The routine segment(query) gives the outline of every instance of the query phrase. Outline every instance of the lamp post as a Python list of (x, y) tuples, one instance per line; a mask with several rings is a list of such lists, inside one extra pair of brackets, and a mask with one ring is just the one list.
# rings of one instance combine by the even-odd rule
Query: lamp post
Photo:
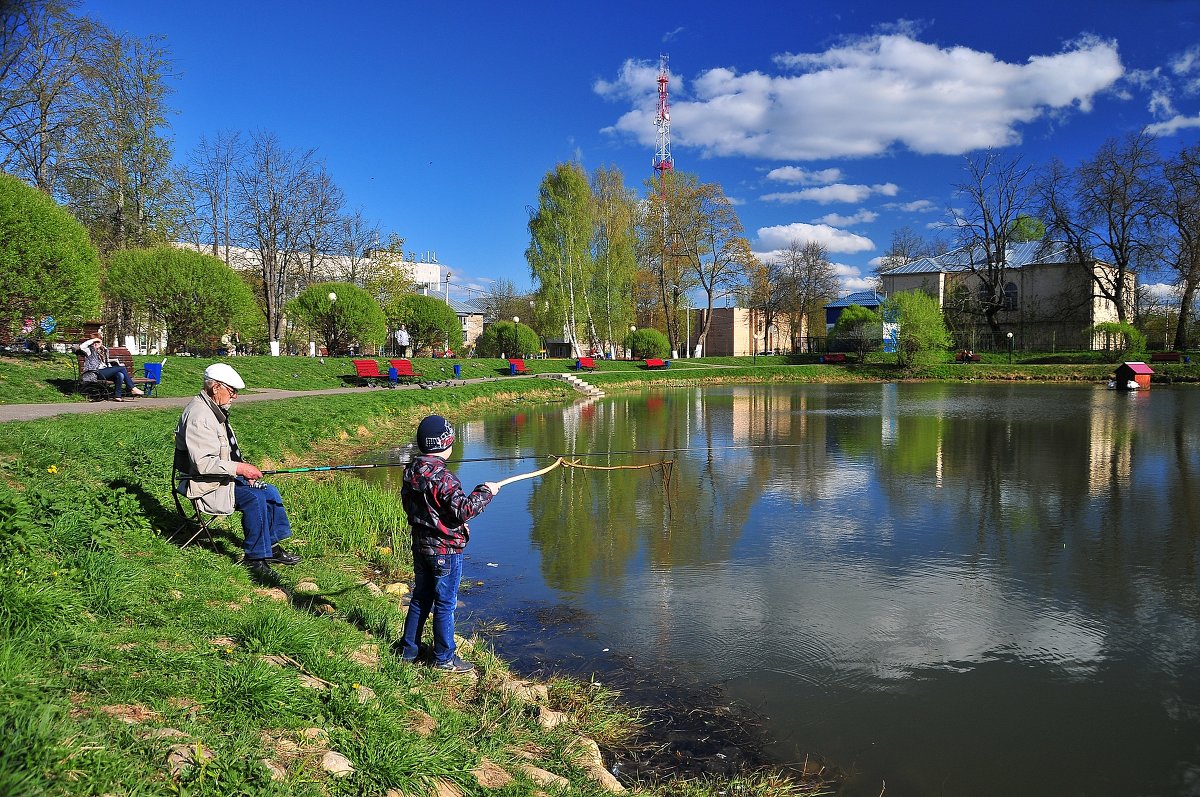
[(1014, 337), (1011, 331), (1007, 333), (1007, 335), (1009, 354), (1009, 365), (1011, 365), (1012, 361), (1014, 341)]

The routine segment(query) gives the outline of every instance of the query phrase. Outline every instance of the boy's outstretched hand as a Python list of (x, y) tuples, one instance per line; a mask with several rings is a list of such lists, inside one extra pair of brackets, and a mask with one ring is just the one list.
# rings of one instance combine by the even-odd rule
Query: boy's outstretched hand
[(499, 493), (501, 488), (500, 484), (496, 482), (484, 482), (483, 485), (485, 487), (493, 494), (493, 496)]

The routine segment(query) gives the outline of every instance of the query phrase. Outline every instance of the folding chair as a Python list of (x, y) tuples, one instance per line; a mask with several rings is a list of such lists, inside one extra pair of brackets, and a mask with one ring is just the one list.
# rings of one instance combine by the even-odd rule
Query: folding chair
[[(172, 465), (171, 482), (171, 492), (181, 522), (172, 534), (171, 539), (182, 539), (188, 527), (194, 525), (195, 529), (179, 547), (186, 548), (202, 534), (207, 539), (209, 546), (215, 550), (215, 545), (210, 530), (213, 524), (233, 514), (214, 514), (202, 510), (197, 500), (187, 498), (183, 482), (190, 474), (190, 463), (185, 450), (176, 449)], [(191, 511), (186, 510), (183, 505), (185, 500)]]

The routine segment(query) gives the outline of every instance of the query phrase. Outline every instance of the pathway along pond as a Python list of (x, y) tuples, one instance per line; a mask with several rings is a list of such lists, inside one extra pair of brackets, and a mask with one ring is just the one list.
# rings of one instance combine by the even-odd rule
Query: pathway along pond
[[(769, 761), (794, 764), (813, 752), (851, 773), (841, 793), (925, 795), (1200, 795), (1200, 482), (1200, 390), (1163, 388), (1127, 395), (1084, 386), (874, 384), (722, 387), (669, 391), (487, 418), (461, 427), (456, 458), (678, 448), (669, 488), (648, 471), (558, 471), (507, 487), (473, 526), (463, 578), (487, 585), (464, 593), (468, 618), (535, 618), (533, 634), (491, 634), (500, 654), (518, 661), (559, 661), (568, 672), (611, 672), (631, 663), (670, 682), (692, 684), (761, 717)], [(456, 469), (467, 486), (533, 469), (538, 461), (462, 463)], [(399, 483), (399, 469), (378, 469), (365, 474)], [(622, 455), (611, 464), (652, 461), (660, 457)]]

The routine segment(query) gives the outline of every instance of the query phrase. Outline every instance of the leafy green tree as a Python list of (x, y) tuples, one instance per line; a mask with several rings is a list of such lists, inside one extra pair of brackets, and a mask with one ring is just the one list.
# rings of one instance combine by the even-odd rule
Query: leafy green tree
[(0, 298), (0, 331), (16, 332), (23, 318), (55, 317), (61, 326), (77, 326), (100, 310), (100, 269), (98, 256), (83, 226), (49, 197), (14, 177), (0, 173)]
[(387, 319), (375, 299), (368, 291), (348, 283), (327, 282), (311, 285), (287, 305), (287, 310), (317, 334), (331, 353), (347, 351), (352, 343), (375, 345), (381, 345), (387, 336)]
[(435, 297), (412, 294), (407, 294), (399, 297), (389, 304), (386, 310), (389, 319), (394, 319), (397, 324), (404, 323), (409, 334), (413, 352), (442, 350), (446, 348), (456, 351), (462, 346), (462, 328), (460, 319), (453, 309), (442, 300)]
[(883, 305), (881, 316), (887, 320), (893, 320), (899, 324), (897, 354), (899, 365), (906, 367), (918, 364), (940, 362), (952, 341), (936, 299), (919, 290), (894, 293)]
[(833, 336), (836, 340), (849, 342), (858, 354), (860, 361), (865, 359), (866, 352), (881, 345), (883, 316), (872, 310), (853, 303), (842, 311), (833, 330)]
[(560, 163), (542, 179), (537, 208), (531, 212), (529, 223), (530, 242), (526, 255), (533, 279), (537, 282), (539, 299), (550, 304), (543, 320), (547, 329), (561, 329), (576, 354), (580, 354), (579, 329), (585, 328), (589, 339), (594, 341), (597, 337), (587, 292), (593, 283), (595, 265), (590, 247), (593, 235), (592, 213), (593, 203), (591, 191), (586, 175), (578, 164)]
[(593, 277), (592, 304), (597, 333), (604, 344), (615, 344), (620, 334), (635, 320), (632, 290), (634, 276), (637, 270), (636, 249), (636, 230), (637, 202), (635, 193), (624, 186), (622, 174), (618, 169), (601, 167), (594, 171), (591, 179), (593, 206), (592, 256), (595, 266)]
[(651, 328), (633, 330), (626, 336), (624, 346), (630, 350), (634, 359), (653, 358), (664, 358), (669, 356), (671, 350), (668, 338), (659, 330)]
[(540, 350), (540, 339), (532, 328), (522, 323), (515, 323), (508, 321), (500, 321), (488, 325), (480, 336), (476, 347), (478, 355), (488, 357), (528, 357)]
[(166, 328), (169, 352), (188, 346), (204, 348), (231, 328), (246, 338), (253, 338), (261, 329), (263, 321), (251, 291), (237, 275), (219, 259), (199, 252), (165, 246), (152, 249), (125, 250), (114, 253), (104, 282), (105, 296), (127, 303), (135, 317), (145, 318), (151, 327)]
[(1042, 241), (1046, 234), (1046, 224), (1036, 217), (1020, 213), (1010, 224), (1009, 240), (1016, 243)]
[(1094, 337), (1103, 337), (1106, 343), (1114, 338), (1121, 342), (1121, 349), (1118, 356), (1125, 356), (1144, 353), (1147, 347), (1147, 338), (1131, 324), (1116, 322), (1105, 322), (1093, 326), (1091, 330)]

